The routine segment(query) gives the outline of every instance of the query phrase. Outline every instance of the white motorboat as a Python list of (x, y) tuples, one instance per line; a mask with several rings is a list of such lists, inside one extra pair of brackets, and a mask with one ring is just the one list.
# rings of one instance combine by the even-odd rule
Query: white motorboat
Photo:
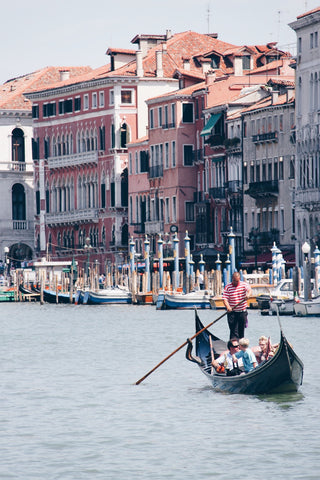
[(304, 317), (309, 316), (320, 316), (320, 296), (317, 297), (306, 301), (305, 301), (298, 299), (294, 304), (294, 315)]

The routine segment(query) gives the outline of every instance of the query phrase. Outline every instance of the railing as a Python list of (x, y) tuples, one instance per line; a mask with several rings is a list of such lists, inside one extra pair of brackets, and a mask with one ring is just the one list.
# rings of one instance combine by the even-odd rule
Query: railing
[(210, 196), (214, 198), (215, 199), (225, 199), (226, 195), (226, 192), (224, 187), (212, 187), (214, 188), (210, 188), (209, 191)]
[(84, 164), (93, 163), (98, 164), (98, 151), (92, 151), (86, 152), (66, 155), (55, 157), (49, 157), (47, 160), (49, 169), (71, 166), (83, 165)]
[(163, 177), (163, 165), (154, 165), (156, 166), (151, 166), (149, 167), (148, 178), (156, 178)]
[(30, 228), (29, 224), (30, 222), (26, 220), (13, 220), (12, 226), (13, 224), (13, 230), (29, 230)]
[(163, 233), (164, 229), (164, 223), (165, 222), (157, 220), (159, 221), (149, 221), (145, 222), (145, 233), (148, 234), (154, 234)]
[(270, 132), (259, 134), (253, 135), (252, 138), (253, 143), (260, 143), (273, 142), (277, 142), (278, 140), (278, 132), (276, 131), (272, 132)]
[(0, 171), (23, 172), (33, 172), (33, 163), (25, 162), (16, 162), (10, 161), (12, 162), (0, 162)]
[(254, 198), (267, 196), (274, 195), (279, 193), (278, 181), (276, 180), (269, 180), (271, 181), (257, 182), (253, 182), (249, 184), (249, 188), (244, 192)]
[(46, 215), (46, 222), (49, 224), (61, 224), (79, 222), (98, 222), (98, 209), (90, 209), (78, 210), (70, 212), (60, 212), (49, 214), (48, 212)]

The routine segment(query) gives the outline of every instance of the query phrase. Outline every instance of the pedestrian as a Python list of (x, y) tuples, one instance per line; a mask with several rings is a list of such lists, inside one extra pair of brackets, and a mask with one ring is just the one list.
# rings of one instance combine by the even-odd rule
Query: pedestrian
[(245, 326), (246, 328), (248, 315), (247, 310), (247, 300), (252, 294), (250, 286), (245, 282), (240, 280), (240, 276), (239, 272), (234, 272), (232, 276), (232, 281), (225, 286), (223, 294), (223, 301), (228, 313), (227, 314), (228, 322), (230, 333), (230, 339), (233, 338), (239, 339), (244, 337)]

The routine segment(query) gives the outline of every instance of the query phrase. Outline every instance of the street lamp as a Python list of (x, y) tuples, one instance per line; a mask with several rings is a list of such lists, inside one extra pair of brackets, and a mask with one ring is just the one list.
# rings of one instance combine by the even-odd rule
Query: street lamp
[(304, 301), (307, 301), (310, 297), (310, 265), (308, 256), (311, 248), (308, 242), (306, 242), (301, 246), (304, 257), (303, 262), (304, 286)]
[(90, 239), (88, 236), (85, 240), (85, 245), (84, 247), (87, 252), (87, 263), (86, 267), (87, 277), (87, 283), (90, 283), (88, 282), (89, 276), (89, 267), (90, 251), (92, 248), (91, 244), (90, 243)]

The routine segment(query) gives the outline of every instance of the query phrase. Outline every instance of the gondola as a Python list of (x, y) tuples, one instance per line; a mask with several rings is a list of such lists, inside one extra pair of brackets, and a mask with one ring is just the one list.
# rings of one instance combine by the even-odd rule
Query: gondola
[[(260, 394), (279, 393), (297, 391), (302, 382), (303, 376), (303, 364), (286, 339), (280, 326), (280, 341), (278, 349), (273, 357), (250, 372), (234, 376), (229, 376), (225, 373), (217, 373), (212, 367), (212, 357), (210, 345), (211, 342), (214, 358), (218, 358), (222, 352), (227, 350), (227, 344), (206, 329), (196, 337), (196, 356), (192, 356), (192, 344), (189, 340), (186, 353), (186, 358), (191, 361), (197, 363), (201, 370), (210, 381), (215, 389), (221, 391), (230, 393), (255, 394)], [(199, 318), (197, 312), (195, 313), (196, 332), (200, 332), (204, 327)]]
[(70, 300), (70, 293), (66, 293), (60, 292), (56, 293), (55, 291), (44, 289), (43, 292), (43, 298), (45, 302), (50, 303), (62, 303), (66, 304), (70, 303), (74, 303), (75, 298), (75, 294), (72, 294), (71, 301)]

